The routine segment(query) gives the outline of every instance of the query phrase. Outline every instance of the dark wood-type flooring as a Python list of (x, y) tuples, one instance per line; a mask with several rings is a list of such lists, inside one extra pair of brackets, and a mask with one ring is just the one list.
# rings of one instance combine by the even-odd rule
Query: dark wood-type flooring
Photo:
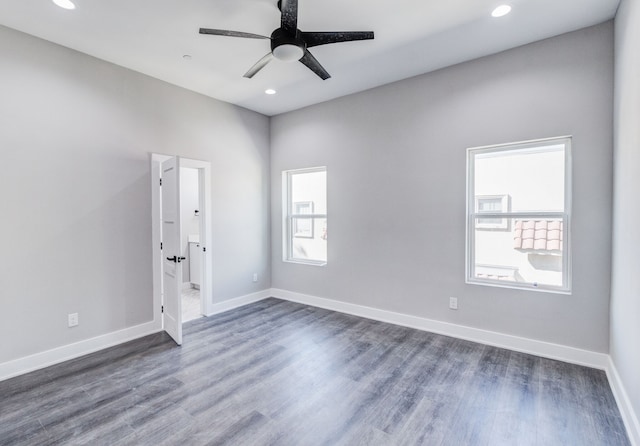
[(185, 324), (184, 346), (178, 347), (164, 334), (154, 335), (0, 383), (0, 445), (25, 445), (288, 445), (629, 445), (605, 372), (271, 298), (228, 312)]

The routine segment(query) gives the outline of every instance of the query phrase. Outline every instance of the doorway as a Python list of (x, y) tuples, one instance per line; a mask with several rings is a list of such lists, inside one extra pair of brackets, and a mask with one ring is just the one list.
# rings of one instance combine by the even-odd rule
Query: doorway
[(182, 341), (182, 323), (210, 314), (212, 273), (211, 262), (211, 252), (207, 247), (210, 240), (211, 228), (211, 170), (209, 162), (156, 154), (151, 154), (152, 214), (154, 314), (154, 320), (158, 317), (163, 329), (180, 345)]
[(201, 172), (197, 169), (189, 167), (180, 167), (180, 202), (181, 224), (181, 256), (185, 258), (182, 267), (181, 314), (183, 323), (202, 317), (204, 312), (201, 293), (201, 260), (200, 256), (201, 248), (200, 240), (202, 216), (200, 209), (199, 190), (199, 176)]

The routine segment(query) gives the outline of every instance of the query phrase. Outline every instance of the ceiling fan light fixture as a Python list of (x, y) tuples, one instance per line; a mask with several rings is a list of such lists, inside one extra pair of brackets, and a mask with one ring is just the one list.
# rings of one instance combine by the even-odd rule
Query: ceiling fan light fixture
[(74, 3), (70, 0), (52, 0), (54, 4), (64, 9), (71, 10), (75, 9), (76, 7)]
[(303, 49), (297, 45), (289, 44), (282, 44), (273, 49), (272, 53), (274, 57), (280, 60), (287, 62), (298, 61), (303, 57), (304, 53)]
[(491, 14), (494, 18), (502, 17), (510, 13), (512, 9), (510, 5), (500, 5), (493, 10)]

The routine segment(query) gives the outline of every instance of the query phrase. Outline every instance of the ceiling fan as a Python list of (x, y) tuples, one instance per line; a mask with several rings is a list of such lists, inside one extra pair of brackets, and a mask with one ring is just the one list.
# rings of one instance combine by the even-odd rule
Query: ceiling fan
[(360, 40), (367, 40), (375, 38), (373, 31), (337, 32), (302, 32), (297, 28), (298, 14), (298, 0), (278, 0), (278, 7), (281, 12), (281, 26), (273, 31), (270, 37), (244, 32), (204, 28), (200, 28), (199, 33), (204, 34), (257, 39), (269, 39), (271, 43), (271, 51), (261, 59), (243, 75), (247, 78), (251, 78), (263, 68), (274, 58), (284, 61), (299, 61), (324, 80), (331, 77), (313, 55), (309, 52), (308, 48), (327, 44)]

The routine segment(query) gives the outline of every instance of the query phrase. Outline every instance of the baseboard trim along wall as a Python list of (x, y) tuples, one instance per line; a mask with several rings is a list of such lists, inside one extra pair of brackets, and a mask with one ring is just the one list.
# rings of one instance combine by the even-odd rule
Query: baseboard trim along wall
[(272, 289), (272, 296), (278, 298), (362, 317), (453, 337), (539, 356), (575, 364), (587, 366), (603, 370), (607, 368), (609, 356), (607, 354), (594, 352), (561, 345), (514, 336), (425, 318), (364, 306), (278, 289)]
[[(280, 289), (269, 289), (212, 304), (209, 316), (221, 313), (271, 297), (394, 324), (530, 354), (605, 370), (632, 444), (636, 446), (640, 446), (640, 425), (618, 373), (609, 355), (601, 353), (469, 327), (388, 311)], [(162, 330), (160, 320), (139, 325), (0, 364), (0, 381), (53, 365), (158, 332)]]
[(609, 355), (546, 342), (529, 339), (495, 332), (438, 321), (329, 299), (278, 289), (271, 289), (271, 296), (276, 298), (358, 316), (444, 335), (543, 357), (604, 370), (606, 374), (627, 430), (632, 446), (640, 446), (640, 424), (631, 404), (623, 384)]
[[(59, 347), (0, 364), (0, 381), (4, 380), (86, 355), (104, 349), (155, 333), (162, 331), (162, 321), (158, 318), (153, 321), (67, 345)], [(206, 316), (210, 316), (220, 313), (264, 299), (271, 296), (271, 290), (267, 289), (262, 291), (230, 299), (222, 302), (216, 303), (211, 306), (211, 312)]]
[[(211, 312), (206, 315), (211, 316), (271, 297), (282, 299), (385, 322), (508, 349), (609, 371), (611, 362), (609, 355), (546, 342), (540, 341), (469, 327), (349, 303), (278, 289), (268, 289), (262, 291), (215, 303), (211, 307)], [(158, 320), (103, 335), (0, 364), (0, 381), (84, 355), (141, 337), (161, 331), (161, 326)]]
[(426, 331), (498, 347), (603, 370), (605, 371), (624, 422), (632, 445), (640, 446), (640, 424), (631, 404), (623, 384), (609, 355), (596, 352), (484, 330), (378, 309), (289, 291), (278, 289), (272, 289), (271, 296), (277, 298), (371, 319)]
[(0, 381), (4, 380), (86, 355), (104, 349), (161, 331), (162, 327), (158, 320), (145, 323), (124, 329), (66, 345), (0, 364)]
[(640, 421), (631, 404), (630, 400), (616, 368), (611, 358), (609, 357), (606, 370), (607, 376), (623, 420), (631, 443), (634, 446), (640, 446)]
[(268, 289), (262, 291), (230, 299), (211, 305), (211, 312), (205, 315), (208, 316), (212, 316), (221, 313), (246, 305), (265, 299), (272, 296), (272, 290)]

